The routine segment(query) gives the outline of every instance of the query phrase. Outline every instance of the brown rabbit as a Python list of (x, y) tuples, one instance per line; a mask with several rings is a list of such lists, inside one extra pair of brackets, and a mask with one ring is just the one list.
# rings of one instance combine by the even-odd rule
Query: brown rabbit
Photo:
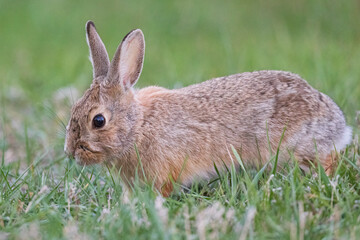
[(280, 71), (265, 71), (249, 72), (213, 79), (180, 89), (172, 90), (153, 86), (138, 90), (133, 88), (140, 75), (143, 64), (145, 45), (143, 33), (137, 28), (126, 35), (110, 62), (104, 45), (96, 31), (93, 21), (86, 24), (87, 37), (93, 69), (93, 82), (82, 98), (73, 107), (66, 133), (65, 152), (81, 164), (110, 163), (121, 168), (121, 174), (129, 180), (134, 177), (139, 165), (136, 149), (138, 150), (144, 172), (148, 180), (154, 181), (156, 188), (166, 197), (172, 192), (172, 180), (184, 184), (189, 184), (195, 179), (202, 179), (210, 177), (215, 174), (214, 163), (219, 167), (232, 164), (232, 158), (229, 149), (231, 145), (237, 150), (244, 163), (259, 165), (264, 164), (270, 157), (271, 152), (275, 152), (284, 133), (280, 149), (279, 163), (289, 161), (291, 152), (299, 162), (301, 167), (306, 170), (310, 164), (320, 162), (326, 171), (330, 173), (336, 160), (336, 150), (340, 150), (350, 143), (352, 131), (347, 125), (342, 111), (328, 96), (316, 90), (296, 74)]

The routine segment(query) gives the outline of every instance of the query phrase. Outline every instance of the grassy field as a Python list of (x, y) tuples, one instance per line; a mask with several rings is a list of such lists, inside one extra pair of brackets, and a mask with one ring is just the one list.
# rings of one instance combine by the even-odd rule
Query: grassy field
[[(360, 120), (356, 120), (356, 111), (360, 109), (360, 2), (355, 0), (339, 1), (332, 0), (266, 1), (192, 1), (148, 1), (144, 0), (126, 1), (94, 1), (46, 0), (20, 1), (0, 0), (0, 157), (0, 239), (210, 239), (358, 239), (360, 235), (360, 159), (359, 130)], [(211, 78), (240, 72), (267, 69), (285, 70), (298, 73), (313, 86), (332, 97), (343, 110), (349, 123), (354, 129), (354, 141), (341, 156), (340, 164), (334, 176), (329, 178), (316, 168), (317, 175), (304, 175), (295, 164), (275, 173), (252, 169), (243, 169), (239, 172), (231, 170), (209, 183), (196, 184), (165, 199), (158, 196), (148, 187), (135, 187), (133, 192), (125, 191), (116, 171), (102, 166), (82, 168), (66, 158), (63, 152), (64, 132), (62, 124), (68, 121), (71, 105), (91, 83), (92, 70), (88, 57), (84, 25), (88, 19), (93, 20), (111, 56), (127, 31), (140, 27), (145, 35), (147, 49), (143, 73), (136, 87), (158, 85), (170, 88), (176, 88)]]

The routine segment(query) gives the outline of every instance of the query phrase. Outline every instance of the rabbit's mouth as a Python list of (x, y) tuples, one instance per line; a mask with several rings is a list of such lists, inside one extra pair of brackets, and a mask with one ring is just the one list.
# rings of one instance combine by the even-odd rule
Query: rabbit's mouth
[(93, 153), (96, 151), (94, 151), (85, 145), (81, 144), (80, 143), (79, 148), (82, 149), (84, 151), (88, 151)]
[(80, 141), (77, 143), (76, 150), (76, 151), (80, 151), (78, 150), (88, 152), (95, 154), (97, 154), (101, 152), (99, 151), (98, 151), (89, 146), (90, 145), (85, 142)]
[(80, 165), (89, 165), (98, 163), (102, 162), (102, 155), (100, 151), (97, 151), (91, 148), (88, 144), (82, 142), (78, 144), (75, 153), (75, 157), (74, 155), (76, 162)]

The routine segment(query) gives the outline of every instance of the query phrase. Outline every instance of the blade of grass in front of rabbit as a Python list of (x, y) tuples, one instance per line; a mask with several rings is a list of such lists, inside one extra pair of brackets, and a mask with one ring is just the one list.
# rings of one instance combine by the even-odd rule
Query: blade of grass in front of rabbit
[(270, 140), (269, 136), (269, 132), (268, 123), (266, 120), (266, 134), (268, 146), (270, 155), (270, 159), (271, 158), (273, 154)]
[(215, 182), (219, 180), (220, 180), (221, 184), (223, 182), (221, 181), (222, 179), (219, 171), (217, 167), (215, 162), (213, 162), (214, 167), (215, 171), (216, 172), (218, 177), (212, 180), (207, 184), (210, 185)]
[[(255, 137), (256, 146), (258, 153), (259, 160), (260, 162), (260, 166), (264, 165), (263, 164), (261, 153), (258, 141), (258, 139), (259, 138)], [(258, 171), (259, 168), (259, 165), (256, 166)]]
[(317, 145), (315, 140), (314, 138), (314, 142), (316, 154), (316, 159), (318, 167), (319, 186), (321, 187), (322, 186), (322, 182), (324, 182), (324, 185), (327, 190), (329, 190), (330, 181), (328, 176), (325, 171), (325, 170), (322, 165), (320, 161), (318, 152), (317, 147)]
[[(240, 165), (243, 171), (244, 171), (245, 181), (247, 186), (247, 190), (243, 182), (240, 184), (244, 185), (244, 190), (248, 195), (248, 189), (252, 187), (252, 182), (250, 178), (250, 177), (247, 172), (244, 164), (240, 156), (236, 150), (233, 145), (230, 145), (233, 153), (237, 161)], [(241, 186), (237, 185), (236, 191), (234, 188), (233, 190), (233, 184), (231, 185), (232, 189), (232, 197), (236, 197), (237, 188)], [(229, 174), (231, 174), (230, 176), (232, 180), (232, 182), (234, 181), (233, 176), (234, 174), (235, 176), (235, 181), (237, 180), (236, 177), (236, 172), (232, 172)], [(231, 158), (233, 161), (232, 157)]]
[(337, 167), (334, 174), (335, 178), (338, 174), (339, 176), (339, 171), (340, 171), (342, 166), (344, 162), (343, 157), (345, 156), (343, 156), (338, 159), (340, 159), (337, 165)]
[(252, 184), (255, 186), (257, 186), (258, 182), (260, 178), (263, 174), (268, 165), (271, 161), (271, 159), (269, 159), (264, 165), (257, 173), (254, 178), (253, 177)]
[(142, 163), (138, 149), (136, 144), (135, 142), (134, 147), (136, 152), (137, 160), (138, 158), (138, 163), (141, 169), (144, 179), (145, 182), (147, 182), (147, 181), (144, 169)]
[[(245, 165), (244, 165), (242, 160), (240, 156), (236, 150), (233, 145), (230, 145), (233, 153), (237, 161), (240, 165), (242, 169), (244, 172), (246, 179), (250, 182), (251, 182), (250, 179), (250, 178), (245, 168)], [(232, 160), (232, 157), (230, 153), (229, 154)]]
[(275, 160), (274, 166), (272, 172), (273, 175), (277, 174), (276, 173), (278, 161), (280, 149), (281, 144), (286, 130), (286, 126), (285, 126), (282, 133), (277, 149)]
[(181, 180), (181, 176), (183, 172), (183, 171), (188, 160), (188, 157), (186, 157), (183, 162), (179, 175), (177, 178), (176, 180), (175, 178), (175, 183), (173, 183), (173, 187), (176, 188), (174, 187), (178, 187), (178, 185), (181, 185), (180, 178)]
[(235, 164), (232, 158), (232, 162), (230, 170), (232, 171), (230, 171), (231, 185), (231, 196), (230, 203), (233, 203), (236, 198), (237, 188), (238, 184), (237, 183), (237, 177)]
[(107, 163), (106, 166), (110, 175), (112, 182), (115, 188), (115, 182), (111, 172)]

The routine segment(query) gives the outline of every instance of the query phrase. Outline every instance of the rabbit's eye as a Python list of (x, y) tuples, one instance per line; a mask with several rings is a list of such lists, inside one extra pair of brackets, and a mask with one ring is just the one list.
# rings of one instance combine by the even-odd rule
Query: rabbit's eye
[(105, 120), (104, 116), (101, 114), (97, 114), (93, 119), (93, 123), (96, 128), (100, 128), (104, 126), (106, 121)]

